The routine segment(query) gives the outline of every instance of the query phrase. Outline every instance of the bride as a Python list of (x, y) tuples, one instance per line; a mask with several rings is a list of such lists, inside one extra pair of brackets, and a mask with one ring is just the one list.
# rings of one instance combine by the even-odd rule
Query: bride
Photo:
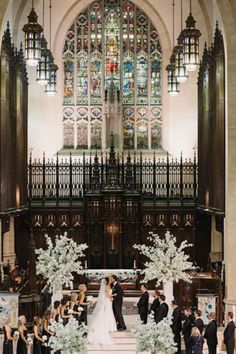
[(112, 290), (110, 284), (109, 278), (107, 277), (104, 279), (102, 279), (98, 296), (97, 303), (90, 320), (88, 332), (88, 342), (92, 343), (109, 345), (113, 343), (109, 332), (113, 332), (116, 331), (116, 323), (113, 312), (112, 305)]

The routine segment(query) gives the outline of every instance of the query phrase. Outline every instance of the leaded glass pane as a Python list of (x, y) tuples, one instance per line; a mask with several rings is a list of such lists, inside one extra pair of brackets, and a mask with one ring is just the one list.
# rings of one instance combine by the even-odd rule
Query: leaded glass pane
[(68, 121), (63, 124), (64, 134), (64, 145), (63, 143), (64, 148), (74, 148), (74, 123)]

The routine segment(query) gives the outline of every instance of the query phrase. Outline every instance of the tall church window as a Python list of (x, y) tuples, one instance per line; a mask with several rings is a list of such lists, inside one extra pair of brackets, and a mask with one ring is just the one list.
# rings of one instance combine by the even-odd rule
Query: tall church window
[[(110, 134), (113, 133), (118, 146), (127, 149), (161, 149), (162, 109), (162, 53), (157, 29), (144, 12), (130, 1), (122, 0), (99, 0), (94, 2), (78, 15), (69, 29), (66, 35), (63, 53), (64, 71), (63, 127), (64, 131), (64, 148), (85, 149), (103, 149), (108, 147)], [(69, 111), (73, 109), (73, 117), (64, 117)]]

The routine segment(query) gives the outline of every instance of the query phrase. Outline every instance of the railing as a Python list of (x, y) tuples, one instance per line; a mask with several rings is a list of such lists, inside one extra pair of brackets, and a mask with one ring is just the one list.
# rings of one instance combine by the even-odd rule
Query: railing
[(86, 158), (85, 154), (80, 158), (58, 158), (46, 160), (45, 155), (42, 160), (34, 160), (30, 157), (28, 168), (28, 191), (29, 199), (54, 199), (74, 199), (83, 198), (88, 191), (110, 189), (118, 188), (122, 190), (136, 191), (145, 196), (154, 197), (158, 199), (197, 199), (197, 165), (195, 155), (194, 159), (183, 160), (182, 156), (177, 160), (171, 159), (168, 154), (165, 158), (156, 158), (155, 154), (149, 159), (143, 159), (142, 154), (124, 157), (124, 154), (112, 158), (107, 153), (94, 157), (90, 156)]

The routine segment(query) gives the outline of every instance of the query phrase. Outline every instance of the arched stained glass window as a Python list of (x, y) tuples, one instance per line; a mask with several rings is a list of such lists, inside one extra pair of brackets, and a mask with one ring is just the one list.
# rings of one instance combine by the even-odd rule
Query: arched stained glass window
[[(63, 56), (64, 68), (64, 97), (63, 104), (64, 118), (63, 122), (64, 128), (64, 148), (71, 147), (79, 149), (105, 148), (109, 146), (109, 136), (113, 132), (117, 146), (127, 149), (161, 149), (162, 91), (162, 82), (161, 78), (162, 66), (162, 53), (157, 29), (144, 12), (130, 1), (120, 0), (99, 0), (94, 2), (78, 15), (66, 34)], [(69, 114), (73, 110), (73, 119), (64, 116)]]

